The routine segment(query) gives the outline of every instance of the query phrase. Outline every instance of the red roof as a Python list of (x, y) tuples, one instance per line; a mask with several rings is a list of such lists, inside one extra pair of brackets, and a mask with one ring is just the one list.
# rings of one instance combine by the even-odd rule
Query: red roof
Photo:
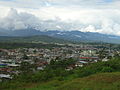
[(41, 66), (42, 65), (47, 65), (49, 63), (47, 62), (37, 62), (36, 64)]
[(97, 59), (99, 57), (80, 57), (80, 59)]

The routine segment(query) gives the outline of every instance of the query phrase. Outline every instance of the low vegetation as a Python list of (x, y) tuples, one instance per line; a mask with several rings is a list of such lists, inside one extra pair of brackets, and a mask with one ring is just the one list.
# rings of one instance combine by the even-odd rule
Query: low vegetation
[[(68, 71), (65, 70), (66, 66), (70, 65), (74, 63), (74, 60), (70, 59), (71, 60), (58, 61), (51, 61), (49, 65), (42, 71), (36, 72), (35, 73), (31, 72), (30, 67), (28, 69), (20, 68), (25, 70), (18, 76), (14, 76), (14, 79), (8, 82), (0, 83), (0, 90), (16, 90), (16, 88), (22, 90), (52, 90), (56, 89), (61, 90), (59, 89), (68, 90), (106, 90), (119, 90), (120, 88), (120, 57), (116, 57), (116, 58), (110, 60), (106, 62), (101, 62), (90, 64), (90, 65)], [(102, 74), (99, 74), (100, 73)], [(27, 89), (28, 88), (30, 89)]]
[(120, 72), (114, 72), (110, 73), (103, 73), (97, 74), (82, 78), (79, 78), (67, 81), (60, 81), (56, 80), (45, 83), (39, 84), (37, 86), (37, 84), (32, 87), (26, 88), (23, 89), (28, 90), (120, 90)]

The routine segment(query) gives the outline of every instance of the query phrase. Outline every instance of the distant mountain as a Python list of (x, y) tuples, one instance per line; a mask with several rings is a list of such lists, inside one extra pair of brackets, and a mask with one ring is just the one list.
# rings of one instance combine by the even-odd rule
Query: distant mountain
[(7, 32), (9, 31), (6, 32), (9, 33), (10, 34), (4, 34), (6, 33), (5, 31), (2, 35), (1, 33), (0, 36), (21, 36), (19, 37), (28, 36), (42, 35), (46, 35), (54, 38), (58, 38), (70, 41), (81, 42), (100, 42), (115, 43), (120, 43), (120, 36), (110, 35), (103, 34), (91, 32), (86, 32), (76, 31), (78, 30), (74, 31), (60, 31), (56, 30), (55, 32), (55, 30), (51, 31), (41, 31), (33, 29), (27, 29), (25, 30), (17, 30)]
[(8, 36), (8, 34), (4, 32), (0, 31), (0, 36)]

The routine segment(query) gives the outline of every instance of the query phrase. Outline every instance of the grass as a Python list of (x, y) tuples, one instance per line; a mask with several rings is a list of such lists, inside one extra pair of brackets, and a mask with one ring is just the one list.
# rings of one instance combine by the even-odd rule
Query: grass
[(30, 87), (28, 86), (27, 88), (27, 86), (23, 88), (18, 89), (21, 90), (120, 90), (120, 72), (115, 72), (113, 73), (105, 73), (97, 74), (82, 78), (79, 78), (71, 80), (67, 80), (63, 81), (55, 80), (48, 82), (34, 85), (30, 85)]
[(70, 82), (63, 85), (59, 87), (58, 86), (58, 90), (120, 90), (120, 72), (116, 72), (118, 73), (104, 73), (93, 75), (86, 77), (73, 80)]
[[(34, 74), (30, 75), (26, 74), (27, 75), (22, 75), (16, 79), (16, 78), (13, 80), (9, 82), (1, 83), (0, 86), (0, 90), (120, 90), (120, 59), (118, 58), (114, 59), (107, 62), (101, 62), (89, 65), (88, 66), (76, 69), (73, 71), (69, 72), (69, 73), (64, 71), (60, 69), (58, 69), (53, 72), (54, 71), (50, 69), (43, 72), (36, 73), (34, 76)], [(108, 73), (105, 73), (106, 72)]]

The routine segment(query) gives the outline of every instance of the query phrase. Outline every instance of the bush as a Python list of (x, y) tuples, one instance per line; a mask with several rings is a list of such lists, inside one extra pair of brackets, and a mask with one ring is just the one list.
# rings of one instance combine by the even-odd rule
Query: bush
[(104, 68), (100, 71), (103, 72), (113, 72), (114, 70), (110, 67), (102, 67)]

